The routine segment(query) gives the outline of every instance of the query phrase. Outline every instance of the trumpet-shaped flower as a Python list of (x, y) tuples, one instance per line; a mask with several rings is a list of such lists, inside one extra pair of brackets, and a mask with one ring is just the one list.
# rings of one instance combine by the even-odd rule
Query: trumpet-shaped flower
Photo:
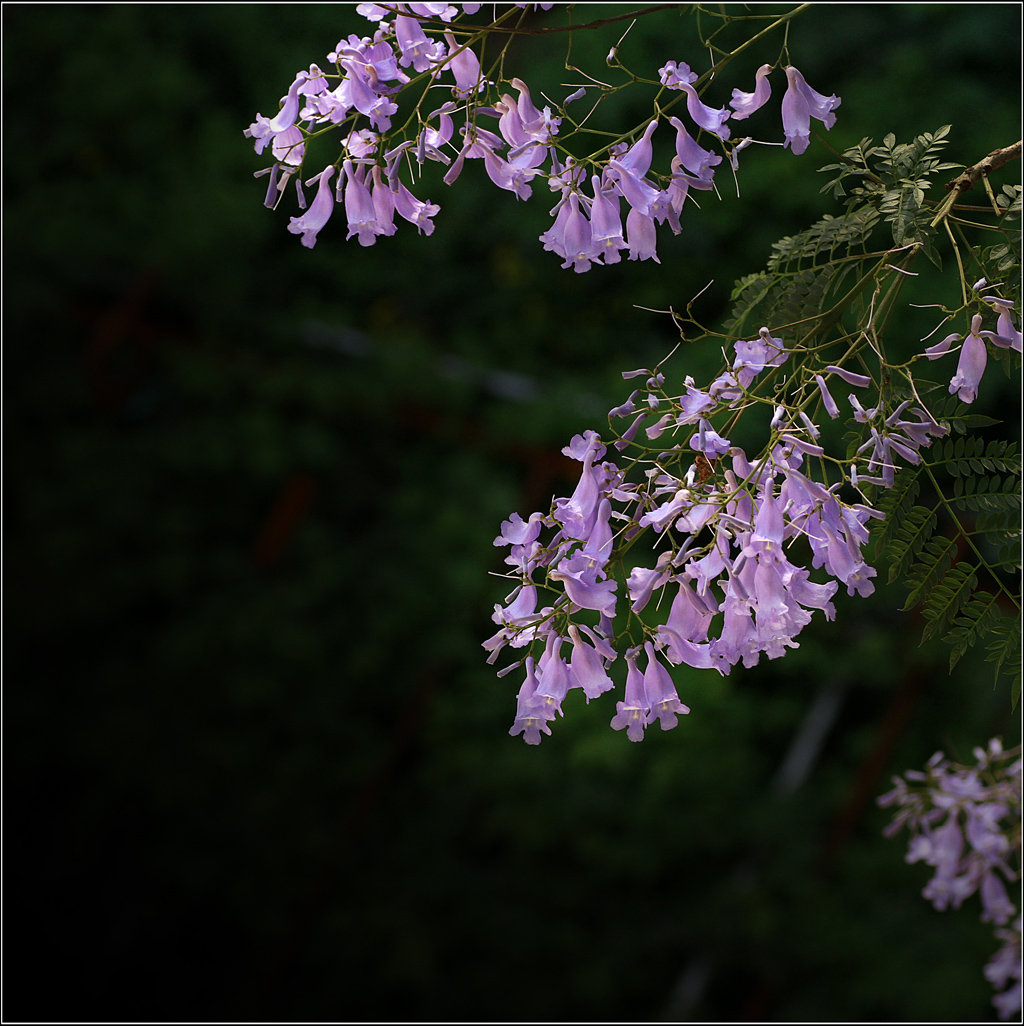
[(245, 130), (244, 135), (254, 139), (256, 153), (261, 154), (268, 143), (273, 141), (274, 137), (293, 126), (299, 113), (300, 99), (300, 89), (308, 79), (308, 72), (302, 70), (295, 78), (282, 102), (281, 108), (272, 120), (257, 113), (257, 120)]
[(635, 742), (642, 741), (645, 727), (650, 723), (650, 705), (646, 696), (644, 675), (635, 664), (639, 650), (635, 649), (626, 652), (627, 672), (624, 701), (616, 702), (616, 714), (611, 721), (612, 728), (616, 730), (626, 729), (629, 740)]
[(449, 48), (449, 53), (454, 55), (445, 60), (444, 69), (452, 71), (456, 84), (452, 92), (459, 98), (467, 98), (482, 90), (487, 85), (482, 76), (479, 60), (471, 47), (466, 46), (462, 49), (450, 31), (446, 31), (445, 35)]
[(977, 390), (987, 363), (987, 348), (980, 331), (981, 315), (974, 315), (970, 332), (963, 344), (956, 372), (949, 385), (950, 394), (957, 393), (959, 400), (965, 403), (972, 403), (977, 395)]
[(542, 733), (550, 736), (551, 732), (547, 722), (554, 717), (554, 713), (535, 698), (538, 682), (533, 657), (528, 657), (525, 662), (526, 670), (526, 678), (518, 694), (515, 722), (508, 732), (512, 737), (522, 733), (527, 744), (536, 745), (540, 743)]
[(751, 93), (745, 93), (738, 89), (733, 90), (732, 99), (729, 104), (734, 110), (732, 117), (734, 121), (745, 119), (765, 104), (771, 96), (771, 88), (767, 77), (771, 70), (771, 65), (765, 64), (760, 67), (755, 75), (755, 90)]
[(648, 666), (644, 676), (644, 689), (646, 701), (649, 708), (649, 722), (653, 723), (654, 719), (660, 719), (663, 730), (670, 730), (678, 724), (677, 715), (685, 715), (691, 711), (680, 701), (670, 674), (661, 664), (657, 657), (652, 643), (648, 642), (643, 646), (648, 658)]
[(984, 296), (983, 300), (994, 308), (998, 314), (996, 333), (992, 338), (993, 342), (1003, 348), (1011, 348), (1018, 352), (1022, 352), (1022, 336), (1020, 330), (1014, 326), (1010, 312), (1013, 308), (1013, 302), (994, 296)]
[(810, 140), (810, 117), (821, 120), (828, 130), (834, 125), (836, 117), (834, 110), (840, 106), (841, 100), (836, 96), (825, 97), (809, 87), (800, 72), (792, 67), (787, 67), (786, 72), (789, 85), (782, 103), (782, 114), (785, 137), (785, 145), (790, 147), (793, 153), (799, 155), (806, 151)]
[[(335, 200), (330, 187), (330, 179), (336, 169), (330, 165), (321, 174), (317, 194), (313, 202), (305, 213), (300, 217), (291, 217), (288, 227), (289, 232), (302, 235), (301, 244), (309, 249), (315, 246), (318, 232), (323, 228), (329, 219), (333, 210)], [(372, 210), (372, 200), (370, 206)]]

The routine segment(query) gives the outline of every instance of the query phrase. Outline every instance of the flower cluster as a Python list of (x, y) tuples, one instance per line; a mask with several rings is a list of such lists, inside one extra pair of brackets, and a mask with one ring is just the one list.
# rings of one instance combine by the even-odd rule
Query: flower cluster
[[(554, 226), (540, 237), (546, 248), (563, 258), (562, 267), (584, 272), (594, 263), (616, 264), (627, 249), (629, 260), (658, 260), (656, 252), (656, 225), (667, 221), (673, 233), (680, 233), (680, 215), (690, 190), (713, 190), (715, 169), (723, 157), (700, 146), (682, 120), (674, 116), (666, 119), (675, 130), (675, 155), (671, 161), (667, 187), (661, 188), (647, 177), (653, 160), (652, 137), (660, 122), (652, 119), (641, 137), (631, 146), (615, 144), (601, 174), (590, 176), (591, 195), (582, 191), (587, 180), (584, 168), (571, 162), (561, 171), (554, 160), (549, 177), (551, 188), (561, 191)], [(724, 142), (731, 138), (727, 120), (744, 120), (767, 102), (771, 94), (768, 78), (772, 66), (764, 64), (755, 74), (756, 86), (751, 94), (735, 89), (728, 108), (712, 109), (702, 102), (694, 86), (698, 77), (687, 64), (670, 61), (658, 71), (662, 86), (686, 93), (686, 110), (694, 126)], [(812, 115), (831, 128), (840, 99), (822, 96), (809, 87), (798, 70), (786, 68), (789, 87), (783, 101), (783, 127), (787, 143), (798, 154), (807, 148)], [(737, 154), (751, 139), (744, 139), (733, 148), (732, 161), (735, 170)], [(621, 201), (625, 201), (628, 211), (623, 227)]]
[[(982, 313), (972, 315), (970, 330), (962, 345), (956, 371), (948, 386), (950, 394), (956, 393), (963, 403), (972, 403), (976, 398), (979, 385), (987, 363), (987, 351), (985, 339), (989, 339), (995, 346), (1022, 352), (1022, 336), (1020, 330), (1014, 326), (1011, 313), (1014, 303), (994, 295), (983, 296), (983, 300), (998, 313), (996, 332), (981, 329)], [(952, 345), (962, 339), (960, 334), (952, 333), (924, 351), (924, 355), (930, 360), (935, 360), (949, 352)], [(981, 290), (988, 284), (984, 278), (973, 285), (976, 292)]]
[[(537, 109), (527, 85), (515, 77), (509, 81), (517, 96), (502, 92), (488, 105), (483, 97), (492, 95), (469, 38), (461, 43), (447, 26), (463, 13), (473, 15), (484, 5), (433, 3), (359, 4), (357, 12), (378, 26), (372, 37), (348, 36), (327, 57), (335, 71), (325, 73), (315, 64), (297, 74), (274, 118), (259, 115), (245, 132), (260, 155), (269, 147), (275, 162), (257, 175), (270, 175), (265, 204), (274, 208), (293, 176), (302, 216), (292, 217), (288, 227), (310, 249), (338, 203), (343, 203), (349, 234), (366, 247), (395, 232), (395, 213), (429, 236), (439, 206), (417, 199), (399, 177), (403, 163), (437, 161), (449, 167), (443, 181), (450, 186), (460, 175), (467, 159), (481, 159), (492, 183), (522, 199), (530, 198), (536, 178), (559, 194), (552, 227), (540, 236), (545, 249), (559, 255), (563, 266), (582, 273), (595, 264), (614, 264), (626, 251), (630, 260), (656, 260), (656, 226), (667, 222), (679, 234), (681, 210), (691, 190), (710, 191), (722, 156), (702, 147), (690, 133), (708, 133), (720, 145), (731, 139), (727, 120), (742, 121), (764, 105), (771, 96), (769, 64), (757, 70), (753, 93), (734, 89), (730, 109), (705, 106), (696, 89), (697, 75), (687, 64), (670, 61), (658, 71), (662, 88), (685, 93), (689, 128), (677, 116), (666, 119), (675, 131), (675, 154), (666, 173), (651, 181), (653, 119), (636, 143), (616, 142), (604, 157), (583, 163), (559, 150), (556, 140), (562, 120), (547, 106)], [(840, 99), (813, 91), (796, 68), (786, 67), (788, 87), (782, 102), (783, 143), (799, 155), (808, 148), (811, 117), (831, 128)], [(391, 133), (397, 95), (415, 79), (450, 90), (452, 99), (418, 121), (415, 136), (396, 143)], [(306, 210), (302, 171), (307, 139), (337, 125), (344, 134), (340, 158), (304, 183), (318, 186), (315, 201)], [(735, 171), (739, 152), (753, 141), (749, 137), (731, 145), (731, 163)], [(586, 86), (565, 97), (561, 110), (587, 94)], [(453, 115), (460, 111), (465, 119), (456, 141)], [(494, 120), (493, 131), (482, 124), (485, 117)]]
[(921, 894), (941, 912), (948, 907), (959, 908), (965, 899), (978, 891), (983, 908), (981, 921), (993, 924), (1002, 946), (985, 966), (985, 976), (999, 992), (992, 1000), (1001, 1019), (1007, 1019), (1021, 1011), (1021, 915), (1008, 897), (1004, 881), (1019, 880), (1021, 836), (1022, 764), (1020, 747), (1005, 752), (999, 739), (990, 740), (987, 749), (975, 748), (976, 767), (951, 765), (939, 751), (928, 761), (925, 771), (907, 771), (902, 778), (894, 777), (894, 789), (877, 800), (882, 807), (899, 807), (885, 835), (891, 837), (906, 825), (913, 835), (906, 856), (906, 862), (922, 861), (936, 870)]
[[(511, 548), (506, 560), (519, 584), (492, 616), (499, 629), (484, 645), (492, 663), (504, 648), (543, 647), (541, 658), (525, 657), (526, 675), (512, 732), (537, 745), (570, 688), (581, 687), (589, 700), (614, 687), (607, 669), (624, 646), (627, 669), (625, 693), (611, 724), (636, 742), (657, 718), (665, 730), (675, 725), (677, 713), (687, 713), (661, 660), (729, 673), (734, 665), (755, 666), (763, 653), (773, 660), (799, 644), (794, 640), (819, 609), (828, 620), (835, 616), (831, 599), (842, 584), (849, 594), (871, 595), (875, 570), (862, 558), (870, 519), (882, 516), (867, 503), (842, 501), (839, 494), (845, 483), (891, 485), (896, 456), (918, 463), (920, 448), (948, 431), (924, 410), (905, 402), (887, 416), (848, 395), (854, 417), (871, 424), (873, 451), (865, 467), (880, 476), (858, 476), (856, 464), (831, 485), (815, 478), (805, 459), (827, 460), (819, 428), (803, 408), (816, 398), (831, 416), (839, 416), (825, 376), (863, 389), (871, 379), (831, 364), (808, 379), (803, 403), (775, 406), (766, 450), (755, 460), (717, 432), (711, 423), (755, 402), (750, 388), (760, 375), (770, 376), (790, 358), (782, 340), (763, 327), (754, 340), (735, 342), (733, 364), (702, 390), (687, 376), (682, 394), (668, 396), (663, 373), (649, 370), (628, 371), (623, 377), (646, 377), (646, 395), (639, 389), (610, 413), (610, 419), (633, 418), (612, 447), (641, 450), (624, 471), (608, 455), (608, 447), (594, 430), (575, 437), (563, 452), (583, 464), (573, 496), (556, 499), (549, 513), (512, 514), (494, 544)], [(633, 566), (627, 576), (621, 557), (648, 530), (662, 550), (653, 566)], [(809, 545), (811, 569), (823, 568), (831, 580), (819, 584), (789, 557), (800, 538)], [(670, 595), (668, 615), (655, 625), (640, 617), (656, 593)], [(648, 442), (682, 433), (687, 442), (656, 451), (634, 441), (643, 423)], [(615, 621), (620, 599), (628, 602), (627, 627), (617, 632)], [(538, 586), (554, 593), (552, 601), (539, 607)], [(643, 674), (636, 664), (642, 652), (647, 658)], [(586, 610), (590, 625), (573, 622)]]

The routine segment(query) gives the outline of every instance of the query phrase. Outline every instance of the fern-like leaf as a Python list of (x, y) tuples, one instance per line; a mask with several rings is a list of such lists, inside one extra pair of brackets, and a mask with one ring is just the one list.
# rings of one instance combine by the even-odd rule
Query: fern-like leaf
[[(920, 466), (904, 468), (896, 477), (893, 487), (885, 490), (873, 504), (885, 516), (875, 533), (879, 550), (884, 550), (889, 544), (898, 526), (904, 522), (907, 513), (912, 507), (920, 492), (919, 474)], [(861, 435), (856, 435), (851, 443), (851, 450), (846, 458), (850, 460), (861, 440)]]
[(917, 561), (911, 569), (906, 582), (911, 591), (902, 609), (907, 610), (914, 608), (946, 575), (956, 554), (956, 543), (954, 539), (941, 537), (927, 542)]
[(889, 575), (890, 582), (903, 575), (910, 567), (919, 553), (931, 537), (936, 523), (936, 516), (933, 510), (920, 506), (913, 506), (901, 523), (897, 525), (894, 535), (887, 546), (886, 553), (891, 563)]
[(831, 260), (838, 250), (848, 251), (855, 246), (864, 248), (871, 233), (879, 218), (879, 212), (870, 207), (862, 207), (837, 218), (827, 215), (804, 231), (795, 236), (787, 236), (772, 245), (773, 253), (768, 262), (768, 270), (772, 272), (787, 271), (799, 266), (802, 260), (817, 261), (819, 254), (826, 254), (826, 261)]
[(1002, 616), (991, 629), (992, 640), (987, 646), (986, 661), (995, 662), (995, 679), (997, 684), (1001, 673), (1010, 677), (1011, 683), (1012, 707), (1016, 708), (1021, 692), (1021, 622), (1019, 617)]
[(978, 591), (971, 598), (960, 615), (954, 617), (952, 630), (943, 639), (952, 646), (950, 657), (950, 672), (969, 647), (973, 646), (978, 639), (990, 633), (999, 617), (999, 612), (995, 596), (987, 592)]
[(952, 621), (966, 606), (977, 583), (976, 568), (968, 563), (962, 562), (953, 566), (946, 576), (939, 581), (926, 599), (922, 614), (928, 622), (923, 630), (922, 643), (938, 633), (945, 630)]

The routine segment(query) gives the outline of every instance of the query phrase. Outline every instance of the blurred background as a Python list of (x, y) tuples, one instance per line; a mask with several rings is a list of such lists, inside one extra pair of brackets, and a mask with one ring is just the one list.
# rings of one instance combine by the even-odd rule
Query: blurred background
[[(874, 806), (893, 773), (920, 766), (937, 748), (960, 760), (994, 734), (1020, 741), (1006, 689), (993, 690), (990, 666), (968, 656), (950, 677), (947, 648), (925, 645), (900, 587), (881, 587), (871, 600), (840, 600), (834, 625), (815, 619), (788, 657), (725, 677), (681, 668), (676, 680), (692, 715), (636, 746), (609, 728), (614, 696), (586, 705), (577, 691), (539, 749), (508, 736), (520, 675), (497, 680), (480, 647), (508, 587), (493, 539), (512, 510), (526, 515), (573, 489), (575, 465), (559, 449), (630, 394), (619, 372), (659, 360), (678, 339), (668, 317), (637, 308), (678, 309), (713, 280), (696, 309), (708, 324), (724, 316), (733, 279), (764, 266), (772, 242), (839, 208), (818, 192), (830, 154), (816, 142), (804, 156), (753, 146), (741, 158), (742, 195), (689, 208), (680, 237), (660, 236), (660, 264), (627, 262), (575, 276), (536, 240), (550, 223), (546, 194), (520, 204), (471, 162), (454, 189), (429, 179), (416, 193), (442, 205), (431, 239), (405, 225), (370, 249), (347, 241), (340, 211), (308, 252), (286, 228), (295, 195), (269, 212), (247, 128), (258, 110), (271, 116), (295, 74), (368, 26), (351, 5), (4, 5), (5, 421), (7, 1018), (11, 1020), (991, 1020), (984, 963), (997, 947), (974, 899), (960, 912), (937, 913), (919, 896), (930, 870), (903, 862), (907, 838), (882, 839), (888, 814)], [(792, 24), (789, 52), (814, 89), (843, 97), (831, 146), (953, 127), (947, 158), (967, 165), (1019, 138), (1019, 8), (1015, 5), (821, 5)], [(707, 66), (683, 7), (637, 23), (619, 50), (624, 64), (648, 76), (669, 59)], [(507, 72), (560, 99), (582, 79), (563, 70), (565, 35), (516, 41)], [(780, 52), (777, 38), (744, 54), (705, 98), (720, 106)], [(617, 82), (602, 60), (626, 23), (572, 36), (574, 63)], [(594, 115), (617, 132), (650, 116), (650, 90), (619, 93)], [(993, 367), (977, 407), (1016, 420), (1020, 398)], [(716, 354), (692, 348), (669, 364), (678, 376), (713, 374)], [(778, 138), (777, 96), (750, 130)], [(906, 321), (911, 345), (935, 325), (920, 310)], [(718, 40), (735, 47), (746, 28)]]

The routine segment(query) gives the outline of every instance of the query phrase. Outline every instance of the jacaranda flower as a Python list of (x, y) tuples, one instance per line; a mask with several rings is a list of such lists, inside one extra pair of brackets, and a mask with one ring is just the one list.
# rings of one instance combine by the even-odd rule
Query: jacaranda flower
[(782, 114), (786, 145), (790, 147), (795, 155), (803, 154), (809, 145), (810, 117), (821, 120), (828, 130), (834, 125), (836, 117), (833, 111), (840, 106), (841, 100), (836, 96), (825, 97), (808, 86), (800, 72), (792, 67), (787, 67), (786, 72), (789, 86), (782, 102)]
[(301, 244), (309, 249), (315, 246), (317, 235), (329, 219), (333, 210), (335, 200), (330, 187), (330, 179), (336, 169), (330, 165), (321, 173), (317, 194), (313, 202), (303, 216), (291, 218), (287, 229), (294, 234), (302, 234)]
[(949, 385), (949, 393), (958, 393), (958, 398), (965, 403), (972, 403), (977, 395), (977, 389), (987, 364), (987, 350), (985, 342), (980, 333), (981, 315), (973, 315), (971, 330), (963, 344), (956, 372)]

